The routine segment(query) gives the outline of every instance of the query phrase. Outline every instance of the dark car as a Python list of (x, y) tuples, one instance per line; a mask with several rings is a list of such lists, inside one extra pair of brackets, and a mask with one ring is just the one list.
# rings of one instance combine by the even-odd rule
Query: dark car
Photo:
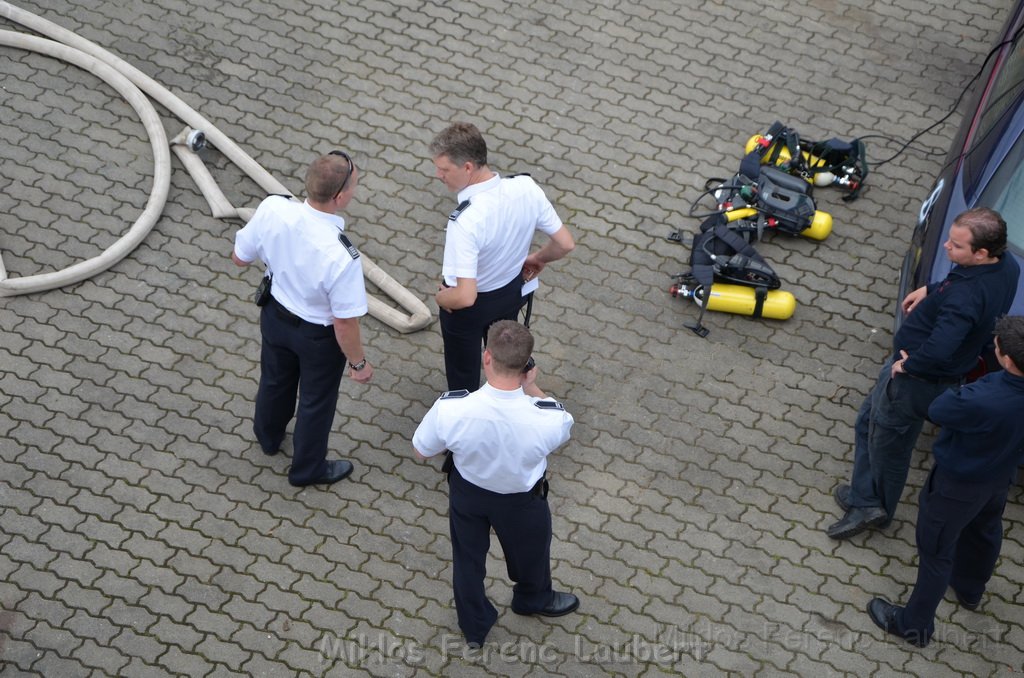
[[(1007, 222), (1010, 253), (1024, 266), (1024, 37), (1024, 0), (1020, 0), (1013, 8), (997, 43), (995, 52), (987, 62), (975, 85), (956, 138), (932, 192), (922, 204), (910, 247), (902, 265), (898, 300), (902, 300), (907, 293), (923, 285), (943, 279), (952, 266), (943, 248), (955, 217), (965, 210), (977, 206), (985, 206), (999, 211)], [(1024, 275), (1009, 314), (1024, 315)], [(902, 321), (902, 310), (897, 302), (897, 327)]]

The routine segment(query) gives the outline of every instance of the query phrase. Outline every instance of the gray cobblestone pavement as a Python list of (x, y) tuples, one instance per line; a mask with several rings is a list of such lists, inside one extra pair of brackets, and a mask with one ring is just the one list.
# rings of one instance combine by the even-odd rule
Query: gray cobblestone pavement
[[(251, 412), (258, 376), (258, 326), (250, 298), (258, 273), (236, 269), (227, 258), (238, 223), (216, 220), (177, 159), (165, 213), (141, 246), (110, 270), (65, 289), (0, 300), (0, 666), (3, 675), (326, 675), (433, 676), (1010, 675), (1023, 668), (1024, 513), (1020, 489), (1012, 491), (1003, 556), (981, 612), (969, 614), (948, 600), (939, 609), (937, 641), (923, 651), (882, 637), (863, 611), (871, 596), (906, 597), (915, 574), (913, 523), (932, 433), (926, 429), (895, 526), (886, 533), (836, 544), (822, 532), (837, 514), (830, 490), (849, 471), (852, 420), (888, 345), (899, 261), (941, 156), (907, 152), (869, 176), (869, 192), (850, 205), (824, 189), (816, 195), (836, 226), (824, 242), (777, 238), (760, 248), (799, 300), (796, 317), (782, 323), (709, 313), (710, 338), (699, 339), (681, 326), (697, 309), (666, 294), (670, 275), (685, 269), (686, 250), (663, 239), (671, 229), (697, 230), (685, 213), (706, 178), (734, 172), (746, 139), (779, 118), (812, 138), (880, 134), (903, 140), (942, 117), (976, 70), (1008, 11), (1001, 2), (781, 0), (777, 2), (423, 2), (416, 0), (253, 2), (46, 0), (19, 4), (107, 48), (183, 97), (296, 193), (311, 155), (341, 146), (366, 170), (349, 225), (353, 241), (401, 282), (428, 300), (438, 276), (444, 218), (454, 203), (433, 176), (425, 145), (450, 119), (470, 118), (489, 136), (496, 170), (532, 172), (579, 238), (574, 256), (545, 272), (535, 320), (543, 384), (577, 416), (574, 440), (551, 460), (555, 583), (582, 596), (581, 612), (551, 621), (517, 617), (506, 608), (511, 594), (495, 543), (488, 590), (502, 611), (484, 654), (464, 654), (451, 601), (445, 489), (435, 466), (416, 462), (409, 447), (413, 429), (444, 383), (438, 330), (399, 335), (371, 318), (364, 323), (368, 354), (379, 368), (372, 385), (345, 382), (331, 446), (357, 462), (354, 479), (326, 489), (295, 490), (286, 484), (287, 455), (265, 458), (251, 437)], [(11, 277), (47, 271), (99, 253), (127, 228), (144, 206), (153, 176), (152, 153), (135, 113), (96, 77), (47, 57), (1, 47), (0, 248)], [(213, 149), (206, 160), (235, 205), (256, 206), (262, 191)], [(943, 150), (954, 132), (955, 117), (920, 142)], [(896, 150), (876, 139), (867, 143), (875, 162)], [(163, 110), (170, 136), (182, 126)]]

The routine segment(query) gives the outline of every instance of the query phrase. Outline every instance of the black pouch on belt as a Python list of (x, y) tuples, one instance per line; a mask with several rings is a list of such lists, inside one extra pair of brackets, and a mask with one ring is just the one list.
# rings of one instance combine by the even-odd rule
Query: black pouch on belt
[(534, 486), (531, 491), (534, 495), (542, 499), (546, 499), (549, 491), (549, 484), (546, 477), (542, 477)]
[(254, 297), (254, 301), (256, 305), (262, 307), (269, 303), (271, 298), (272, 274), (267, 274), (262, 279), (256, 290)]

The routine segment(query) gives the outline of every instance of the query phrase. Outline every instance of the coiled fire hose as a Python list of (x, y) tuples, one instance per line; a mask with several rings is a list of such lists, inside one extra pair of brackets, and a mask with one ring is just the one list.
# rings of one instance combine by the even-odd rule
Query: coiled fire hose
[[(0, 31), (0, 45), (32, 51), (68, 62), (92, 73), (113, 87), (138, 113), (151, 142), (154, 155), (154, 179), (152, 191), (143, 212), (126, 233), (101, 254), (58, 271), (9, 279), (0, 258), (0, 296), (10, 296), (57, 288), (83, 280), (112, 266), (137, 247), (159, 219), (168, 195), (171, 165), (168, 141), (159, 116), (147, 96), (158, 102), (189, 126), (170, 143), (201, 190), (216, 218), (235, 217), (248, 221), (254, 209), (233, 208), (189, 142), (196, 130), (269, 194), (292, 194), (283, 185), (210, 122), (157, 82), (123, 60), (95, 44), (45, 19), (0, 0), (0, 15), (51, 39), (10, 31)], [(406, 314), (369, 295), (369, 314), (402, 333), (420, 330), (432, 322), (432, 315), (424, 303), (367, 258), (363, 252), (362, 257), (364, 276), (403, 308)]]

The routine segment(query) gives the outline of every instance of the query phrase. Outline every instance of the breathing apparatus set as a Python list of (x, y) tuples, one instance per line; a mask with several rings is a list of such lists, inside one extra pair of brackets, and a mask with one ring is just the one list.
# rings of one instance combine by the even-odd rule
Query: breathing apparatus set
[[(812, 195), (813, 187), (835, 186), (844, 191), (843, 201), (852, 201), (858, 197), (868, 172), (863, 143), (858, 139), (845, 142), (834, 138), (824, 142), (810, 142), (801, 139), (795, 130), (776, 121), (765, 134), (754, 135), (747, 143), (739, 170), (731, 179), (708, 179), (700, 198), (691, 206), (690, 216), (702, 218), (700, 231), (693, 239), (689, 261), (690, 271), (673, 276), (675, 282), (670, 289), (672, 296), (693, 299), (701, 308), (697, 321), (686, 326), (704, 338), (710, 331), (701, 324), (705, 311), (710, 310), (783, 320), (788, 319), (795, 311), (796, 301), (791, 293), (780, 289), (781, 281), (772, 268), (753, 246), (767, 232), (775, 231), (820, 241), (828, 237), (832, 229), (832, 218), (828, 213), (817, 210)], [(713, 196), (716, 206), (713, 211), (698, 215), (699, 204), (708, 196)], [(684, 235), (677, 230), (668, 236), (669, 240), (682, 244)]]

